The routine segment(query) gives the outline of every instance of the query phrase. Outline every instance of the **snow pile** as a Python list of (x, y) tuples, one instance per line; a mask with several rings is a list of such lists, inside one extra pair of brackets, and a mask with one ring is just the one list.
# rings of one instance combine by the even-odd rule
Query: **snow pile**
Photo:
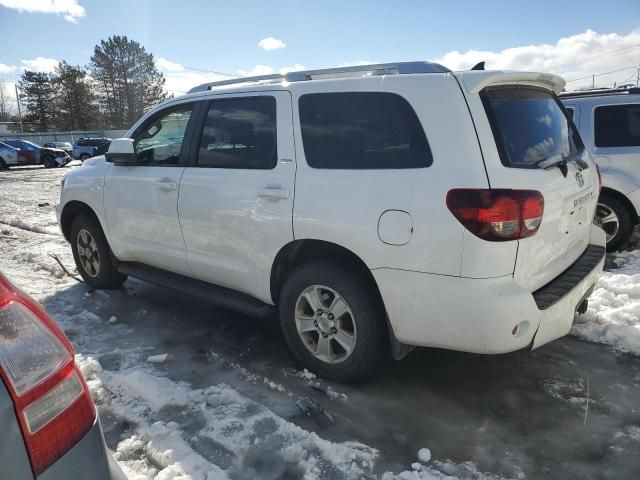
[(595, 289), (589, 299), (589, 307), (585, 315), (576, 317), (576, 321), (572, 329), (573, 334), (585, 340), (612, 345), (619, 350), (640, 356), (640, 249), (614, 254), (613, 261), (618, 268), (603, 272)]
[(462, 479), (485, 480), (507, 480), (503, 477), (484, 473), (480, 471), (475, 463), (469, 462), (458, 464), (449, 461), (443, 462), (434, 461), (432, 466), (424, 465), (431, 461), (431, 451), (427, 448), (422, 448), (416, 453), (419, 461), (411, 464), (411, 470), (404, 471), (400, 473), (385, 472), (382, 476), (380, 480), (458, 480)]
[(225, 384), (221, 384), (202, 389), (192, 389), (188, 384), (157, 376), (154, 372), (135, 367), (115, 372), (104, 371), (96, 359), (78, 354), (76, 360), (86, 377), (93, 396), (101, 411), (121, 420), (133, 428), (132, 433), (118, 444), (115, 456), (133, 479), (225, 479), (239, 474), (245, 478), (278, 478), (289, 475), (293, 478), (320, 479), (329, 471), (343, 479), (358, 479), (372, 470), (378, 451), (357, 442), (333, 443), (301, 428), (276, 415), (264, 406), (249, 399)]

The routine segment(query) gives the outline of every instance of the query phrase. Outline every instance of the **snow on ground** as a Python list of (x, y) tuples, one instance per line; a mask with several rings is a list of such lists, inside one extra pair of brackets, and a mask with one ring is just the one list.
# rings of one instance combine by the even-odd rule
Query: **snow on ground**
[(582, 339), (611, 345), (618, 350), (640, 356), (640, 249), (612, 254), (613, 268), (603, 273), (589, 299), (589, 307), (585, 315), (576, 317), (576, 321), (571, 332)]

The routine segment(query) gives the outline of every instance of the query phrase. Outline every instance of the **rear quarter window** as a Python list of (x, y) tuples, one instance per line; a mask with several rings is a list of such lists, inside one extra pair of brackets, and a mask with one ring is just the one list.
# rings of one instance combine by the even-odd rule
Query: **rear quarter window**
[(396, 94), (381, 92), (339, 92), (329, 93), (306, 94), (299, 98), (300, 119), (304, 150), (308, 164), (313, 168), (326, 169), (399, 169), (428, 167), (432, 162), (432, 155), (423, 129), (416, 114), (410, 104), (402, 97)]
[(640, 146), (640, 104), (625, 104), (623, 105), (613, 105), (596, 107), (594, 112), (595, 144), (598, 147), (623, 147)]
[(584, 147), (570, 117), (561, 106), (560, 102), (555, 95), (545, 89), (526, 86), (497, 86), (484, 89), (480, 94), (503, 165), (515, 168), (535, 168), (541, 161), (569, 158), (580, 153)]

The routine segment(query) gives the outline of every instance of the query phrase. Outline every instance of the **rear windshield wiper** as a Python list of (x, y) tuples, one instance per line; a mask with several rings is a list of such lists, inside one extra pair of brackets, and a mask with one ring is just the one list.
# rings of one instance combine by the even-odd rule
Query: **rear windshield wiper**
[(558, 167), (561, 171), (564, 177), (566, 178), (568, 173), (568, 169), (567, 164), (570, 159), (569, 157), (561, 157), (560, 159), (556, 158), (539, 160), (533, 164), (539, 168), (548, 169), (554, 167)]

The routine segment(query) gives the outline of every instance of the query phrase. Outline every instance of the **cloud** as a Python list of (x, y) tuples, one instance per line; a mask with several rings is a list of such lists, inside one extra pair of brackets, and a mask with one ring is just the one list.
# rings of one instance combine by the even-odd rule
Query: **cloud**
[(18, 68), (12, 65), (8, 65), (0, 63), (0, 74), (3, 74), (15, 72), (17, 69)]
[(182, 65), (168, 60), (161, 57), (156, 60), (156, 66), (161, 70), (172, 72), (184, 71), (186, 69)]
[(584, 32), (559, 39), (556, 43), (520, 46), (509, 48), (496, 52), (492, 51), (470, 50), (465, 52), (451, 51), (435, 60), (453, 70), (467, 70), (480, 61), (486, 61), (486, 69), (524, 70), (557, 73), (568, 81), (567, 89), (575, 89), (592, 85), (591, 75), (608, 72), (625, 68), (625, 70), (595, 77), (595, 86), (613, 86), (614, 81), (618, 84), (630, 80), (635, 81), (635, 69), (638, 64), (638, 54), (640, 54), (640, 28), (624, 36), (616, 33), (601, 34), (589, 29)]
[(248, 71), (242, 70), (238, 70), (239, 76), (252, 76), (267, 75), (275, 73), (275, 69), (270, 66), (263, 65), (257, 64), (252, 70)]
[(259, 41), (258, 46), (264, 50), (269, 51), (277, 49), (285, 48), (286, 44), (282, 40), (272, 37), (266, 37)]
[(281, 67), (283, 68), (279, 69), (279, 73), (283, 75), (289, 72), (293, 72), (302, 71), (306, 69), (307, 68), (303, 65), (299, 64), (294, 64), (296, 65), (285, 67)]
[(21, 60), (23, 70), (27, 70), (41, 72), (53, 72), (59, 63), (58, 59), (42, 57), (38, 57), (33, 59)]
[(62, 15), (65, 20), (72, 23), (77, 23), (79, 19), (85, 16), (85, 8), (78, 3), (78, 0), (0, 0), (0, 6), (17, 10), (21, 12), (48, 13), (53, 14)]

